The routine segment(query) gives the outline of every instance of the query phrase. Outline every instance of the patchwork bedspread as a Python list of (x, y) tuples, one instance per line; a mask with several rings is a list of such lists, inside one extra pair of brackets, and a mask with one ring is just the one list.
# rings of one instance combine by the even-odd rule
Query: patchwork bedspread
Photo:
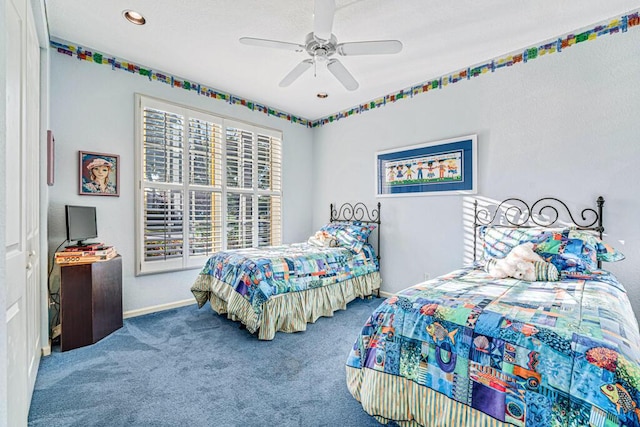
[(347, 380), (350, 391), (362, 403), (365, 410), (382, 421), (394, 419), (410, 425), (479, 425), (481, 416), (485, 425), (546, 426), (640, 426), (640, 339), (637, 322), (624, 289), (611, 274), (603, 271), (587, 280), (565, 279), (558, 282), (524, 282), (513, 279), (493, 279), (481, 270), (463, 269), (407, 289), (383, 302), (365, 324), (350, 353), (347, 362)]
[[(219, 252), (210, 257), (200, 274), (209, 275), (229, 285), (249, 302), (256, 313), (260, 313), (264, 302), (275, 295), (305, 290), (324, 286), (361, 276), (380, 270), (373, 246), (366, 244), (362, 251), (356, 254), (348, 249), (340, 247), (320, 247), (305, 243), (294, 244), (261, 248), (251, 248)], [(200, 307), (207, 302), (196, 295)]]

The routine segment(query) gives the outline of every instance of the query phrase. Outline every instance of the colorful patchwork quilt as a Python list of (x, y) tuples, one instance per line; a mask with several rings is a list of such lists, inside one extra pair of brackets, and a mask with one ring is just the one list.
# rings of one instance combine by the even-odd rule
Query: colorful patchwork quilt
[(637, 322), (625, 291), (612, 274), (605, 271), (592, 272), (587, 279), (565, 279), (555, 282), (526, 282), (513, 279), (493, 279), (482, 270), (467, 268), (409, 288), (384, 301), (368, 319), (347, 358), (347, 383), (352, 394), (362, 403), (365, 410), (382, 421), (395, 420), (401, 425), (485, 425), (545, 426), (640, 426), (640, 338)]
[[(373, 247), (369, 244), (364, 245), (362, 252), (356, 253), (342, 247), (320, 247), (307, 243), (295, 243), (288, 245), (242, 249), (219, 252), (210, 257), (200, 274), (210, 276), (229, 285), (249, 302), (256, 313), (261, 313), (263, 303), (275, 295), (305, 290), (325, 286), (368, 274), (380, 269)], [(201, 307), (205, 303), (199, 301)]]

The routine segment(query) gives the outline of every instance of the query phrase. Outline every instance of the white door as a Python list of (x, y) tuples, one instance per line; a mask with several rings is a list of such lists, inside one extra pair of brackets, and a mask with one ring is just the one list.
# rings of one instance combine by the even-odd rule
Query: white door
[(28, 409), (39, 361), (40, 312), (39, 299), (39, 256), (37, 252), (39, 235), (38, 207), (39, 193), (38, 151), (39, 119), (39, 56), (37, 38), (29, 5), (26, 0), (9, 0), (5, 3), (6, 15), (6, 127), (6, 228), (6, 275), (7, 299), (6, 303), (7, 351), (7, 419), (9, 426), (27, 425)]
[[(39, 197), (40, 169), (39, 165), (40, 107), (40, 51), (35, 26), (32, 19), (33, 15), (29, 10), (27, 17), (26, 48), (25, 121), (25, 139), (26, 160), (25, 193), (26, 213), (25, 217), (27, 257), (26, 278), (27, 328), (27, 373), (28, 385), (27, 401), (30, 402), (32, 393), (35, 383), (41, 352), (41, 318), (40, 261), (39, 246), (40, 242), (39, 223)], [(30, 2), (26, 7), (30, 10)]]
[(6, 313), (7, 331), (7, 383), (7, 408), (8, 425), (25, 425), (26, 421), (27, 403), (25, 398), (27, 394), (26, 315), (25, 299), (27, 254), (25, 231), (24, 171), (23, 116), (23, 80), (24, 68), (22, 58), (24, 44), (25, 12), (24, 5), (8, 0), (6, 4), (7, 33), (6, 83), (7, 87), (6, 124), (7, 139), (6, 144), (6, 252), (7, 309)]

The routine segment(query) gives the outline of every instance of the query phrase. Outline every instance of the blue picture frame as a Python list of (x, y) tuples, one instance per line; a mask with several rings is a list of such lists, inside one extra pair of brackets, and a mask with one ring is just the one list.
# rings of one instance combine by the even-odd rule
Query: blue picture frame
[(477, 136), (475, 134), (410, 146), (380, 151), (375, 153), (376, 175), (376, 197), (407, 196), (469, 194), (477, 194)]

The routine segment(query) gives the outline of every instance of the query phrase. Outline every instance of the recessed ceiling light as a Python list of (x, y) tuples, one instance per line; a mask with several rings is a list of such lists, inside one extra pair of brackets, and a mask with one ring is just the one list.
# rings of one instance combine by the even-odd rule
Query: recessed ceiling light
[(135, 11), (131, 10), (126, 10), (123, 12), (123, 16), (130, 22), (137, 25), (143, 25), (146, 23), (146, 19), (139, 13)]
[(328, 94), (324, 92), (317, 93), (316, 97), (323, 99), (328, 97)]

